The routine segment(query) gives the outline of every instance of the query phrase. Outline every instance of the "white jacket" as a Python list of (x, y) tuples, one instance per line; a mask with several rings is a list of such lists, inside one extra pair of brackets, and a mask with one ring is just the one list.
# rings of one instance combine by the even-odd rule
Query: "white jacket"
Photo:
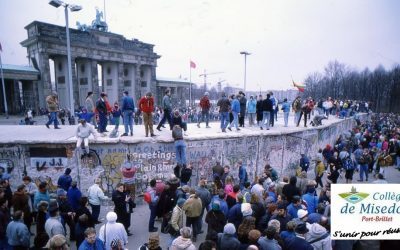
[(110, 250), (111, 249), (111, 245), (110, 245), (113, 239), (119, 239), (124, 247), (128, 244), (128, 237), (124, 227), (123, 224), (119, 223), (116, 222), (117, 218), (117, 216), (115, 212), (109, 212), (106, 217), (107, 221), (107, 223), (100, 228), (99, 233), (99, 239), (105, 242), (106, 250)]
[(98, 184), (93, 184), (88, 190), (88, 199), (90, 204), (95, 205), (101, 205), (101, 200), (106, 200), (109, 198), (103, 194), (105, 193), (100, 189), (100, 188)]
[(97, 136), (96, 132), (94, 128), (91, 124), (86, 123), (84, 127), (82, 124), (79, 124), (76, 131), (76, 137), (83, 138), (87, 138), (92, 134), (96, 140)]

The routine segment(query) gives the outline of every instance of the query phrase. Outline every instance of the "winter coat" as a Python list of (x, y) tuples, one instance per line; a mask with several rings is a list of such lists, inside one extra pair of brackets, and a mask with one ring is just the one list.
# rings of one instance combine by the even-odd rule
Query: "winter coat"
[(76, 137), (79, 138), (87, 138), (92, 134), (95, 138), (96, 136), (96, 132), (94, 128), (91, 124), (87, 124), (87, 122), (85, 125), (79, 124), (76, 131)]
[(135, 109), (134, 101), (132, 97), (128, 96), (124, 96), (122, 100), (122, 105), (121, 110), (122, 112), (129, 111), (134, 111)]
[[(61, 188), (65, 190), (65, 191), (69, 191), (68, 190), (71, 185), (72, 181), (72, 177), (70, 175), (64, 174), (60, 176), (57, 183), (59, 188)], [(78, 127), (79, 129), (79, 126)]]
[(183, 208), (183, 209), (185, 212), (187, 217), (199, 217), (202, 211), (202, 202), (200, 198), (195, 195), (190, 195), (188, 200), (184, 203)]
[(184, 238), (181, 236), (180, 236), (174, 240), (171, 245), (170, 250), (196, 250), (196, 248), (192, 242), (191, 239)]
[(275, 239), (271, 239), (271, 240), (265, 237), (261, 237), (260, 239), (259, 237), (258, 243), (260, 246), (260, 250), (279, 250), (283, 249), (281, 247)]
[(300, 196), (301, 196), (301, 194), (300, 190), (296, 187), (296, 183), (290, 184), (291, 183), (284, 185), (283, 189), (282, 190), (283, 195), (285, 196), (287, 201), (290, 202), (292, 201), (293, 196), (297, 195)]
[(210, 203), (211, 201), (211, 195), (209, 191), (204, 187), (198, 187), (196, 190), (196, 194), (198, 195), (201, 200), (202, 204), (202, 209), (206, 208)]
[(203, 96), (200, 100), (200, 104), (199, 104), (203, 112), (204, 111), (209, 111), (209, 110), (211, 106), (208, 96)]
[(247, 103), (247, 112), (250, 113), (256, 113), (256, 107), (257, 101), (254, 99), (250, 99)]
[(64, 228), (60, 221), (62, 219), (58, 216), (56, 217), (51, 217), (46, 220), (45, 226), (45, 230), (47, 234), (48, 234), (50, 238), (54, 236), (55, 235), (60, 234), (66, 236), (66, 233)]
[(182, 209), (178, 205), (174, 207), (172, 214), (171, 221), (171, 226), (176, 230), (174, 231), (179, 231), (183, 226), (183, 217), (184, 213)]
[(7, 208), (0, 208), (0, 240), (4, 239), (6, 236), (6, 230), (8, 223), (9, 225), (10, 220), (10, 216), (9, 212)]
[(57, 112), (59, 108), (58, 105), (58, 100), (57, 96), (53, 95), (50, 95), (46, 97), (46, 101), (48, 110), (50, 112)]
[(222, 233), (225, 225), (226, 223), (226, 218), (222, 211), (218, 210), (219, 211), (210, 210), (207, 214), (205, 220), (205, 221), (208, 225), (208, 229), (207, 232), (214, 231), (218, 233)]
[(288, 102), (284, 102), (282, 105), (282, 108), (280, 109), (282, 109), (284, 113), (290, 112), (290, 106)]
[(222, 98), (218, 100), (217, 105), (217, 106), (221, 107), (219, 108), (219, 112), (229, 112), (230, 108), (230, 104), (231, 106), (229, 99), (226, 97), (222, 97)]
[(98, 238), (97, 237), (94, 243), (95, 244), (90, 244), (85, 240), (82, 242), (78, 249), (79, 250), (105, 250), (104, 243)]
[(309, 192), (303, 195), (302, 198), (307, 204), (307, 208), (308, 214), (315, 213), (317, 208), (318, 202), (318, 196), (315, 196), (315, 191), (311, 193)]
[(238, 100), (239, 99), (233, 99), (231, 105), (231, 111), (233, 112), (240, 113), (240, 104)]
[(247, 100), (245, 96), (243, 96), (239, 98), (240, 110), (241, 115), (244, 116), (246, 112), (246, 108)]
[(89, 187), (88, 192), (88, 199), (90, 204), (95, 205), (101, 205), (101, 201), (104, 200), (108, 199), (108, 197), (104, 195), (104, 193), (100, 188), (98, 184), (93, 184), (93, 185)]
[(228, 216), (228, 222), (229, 222), (235, 225), (236, 229), (241, 224), (243, 217), (243, 215), (241, 209), (241, 203), (238, 203), (233, 206), (233, 207), (229, 209)]
[(49, 203), (50, 201), (50, 197), (47, 191), (44, 193), (43, 193), (38, 190), (35, 194), (34, 197), (34, 207), (35, 209), (39, 208), (37, 207), (40, 202), (41, 201), (45, 201)]
[(11, 246), (18, 246), (29, 247), (30, 245), (30, 233), (27, 226), (21, 221), (23, 220), (17, 220), (19, 221), (13, 220), (15, 221), (12, 221), (8, 224), (6, 232), (8, 240), (8, 244)]
[(82, 195), (81, 191), (76, 187), (70, 187), (67, 193), (67, 197), (68, 201), (71, 206), (74, 212), (75, 211), (79, 208), (79, 201)]
[(163, 98), (162, 102), (162, 106), (164, 110), (168, 110), (171, 111), (172, 109), (172, 105), (170, 96), (166, 95)]
[(285, 244), (285, 249), (290, 250), (313, 250), (314, 248), (304, 239), (296, 236), (296, 237), (293, 238), (287, 241), (287, 244)]
[(155, 98), (151, 97), (148, 98), (144, 96), (139, 101), (138, 105), (141, 112), (148, 113), (152, 113), (154, 110), (154, 99)]
[(128, 242), (128, 238), (127, 233), (124, 227), (121, 223), (116, 223), (116, 218), (111, 218), (113, 219), (109, 221), (107, 217), (108, 222), (106, 224), (102, 225), (99, 231), (99, 239), (103, 242), (105, 242), (106, 248), (106, 250), (111, 250), (111, 246), (110, 245), (112, 240), (115, 239), (119, 239), (122, 243), (123, 246), (127, 244)]
[(302, 206), (301, 205), (297, 206), (296, 206), (292, 203), (290, 203), (287, 207), (287, 213), (293, 218), (298, 218), (298, 217), (297, 213), (299, 209), (302, 209)]
[(29, 204), (29, 200), (30, 198), (27, 193), (15, 191), (13, 197), (12, 202), (14, 210), (15, 211), (21, 210), (24, 214), (24, 217), (28, 218), (31, 216), (31, 212)]
[(217, 248), (217, 249), (222, 250), (239, 250), (241, 244), (239, 240), (233, 235), (228, 234), (224, 233), (218, 233)]
[(309, 231), (306, 235), (306, 240), (309, 242), (313, 242), (311, 241), (318, 240), (310, 244), (313, 246), (314, 250), (323, 250), (330, 249), (332, 248), (330, 235), (325, 228), (317, 223), (313, 223), (315, 224), (312, 224), (308, 227)]
[(263, 100), (262, 105), (262, 111), (265, 112), (272, 112), (273, 110), (273, 104), (270, 98), (266, 98), (268, 99)]

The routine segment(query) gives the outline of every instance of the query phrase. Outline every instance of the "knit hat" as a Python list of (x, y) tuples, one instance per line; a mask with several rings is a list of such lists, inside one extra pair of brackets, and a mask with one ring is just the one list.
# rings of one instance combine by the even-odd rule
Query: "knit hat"
[(251, 204), (249, 203), (242, 203), (241, 206), (241, 211), (244, 217), (247, 216), (251, 216), (253, 213), (253, 209), (252, 211)]
[(297, 212), (297, 215), (299, 219), (302, 219), (308, 215), (308, 211), (303, 209), (299, 209)]
[(234, 224), (231, 223), (227, 223), (224, 227), (223, 233), (224, 232), (225, 234), (234, 235), (236, 233), (236, 229), (234, 225)]
[(116, 222), (117, 218), (118, 218), (116, 213), (114, 212), (108, 212), (106, 216), (107, 222)]
[(183, 198), (179, 198), (177, 202), (177, 205), (180, 207), (184, 206), (182, 205), (187, 201)]

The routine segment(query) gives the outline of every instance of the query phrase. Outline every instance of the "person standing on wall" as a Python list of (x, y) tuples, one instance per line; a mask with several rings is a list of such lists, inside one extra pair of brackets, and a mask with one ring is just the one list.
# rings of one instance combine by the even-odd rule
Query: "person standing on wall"
[(124, 95), (123, 99), (122, 100), (122, 109), (125, 131), (121, 136), (128, 136), (128, 133), (130, 129), (130, 136), (133, 136), (133, 116), (135, 109), (134, 101), (132, 97), (128, 95), (128, 91), (124, 91), (123, 95)]
[(217, 105), (219, 108), (220, 117), (221, 125), (220, 125), (222, 132), (226, 132), (226, 128), (229, 122), (229, 118), (230, 102), (229, 100), (224, 92), (222, 92), (221, 97), (222, 98), (218, 100)]
[(246, 111), (246, 108), (247, 100), (245, 96), (245, 93), (241, 91), (239, 91), (238, 99), (240, 104), (240, 108), (239, 123), (239, 127), (244, 127), (244, 123)]
[(46, 127), (50, 129), (49, 125), (54, 122), (54, 128), (56, 129), (60, 129), (57, 117), (57, 112), (59, 111), (58, 96), (57, 92), (53, 92), (53, 93), (46, 97), (46, 101), (48, 110), (50, 114), (50, 117), (48, 122), (46, 123)]
[(93, 99), (93, 92), (91, 91), (89, 91), (85, 100), (85, 107), (87, 111), (89, 114), (93, 114), (90, 121), (95, 128), (96, 129), (97, 129), (97, 125), (96, 118), (94, 115), (95, 111), (95, 107)]
[(254, 126), (255, 122), (254, 124), (256, 113), (256, 106), (257, 102), (255, 98), (254, 98), (252, 94), (250, 97), (250, 100), (247, 101), (247, 109), (249, 121), (249, 127)]
[(165, 90), (165, 94), (162, 101), (162, 106), (164, 113), (164, 115), (162, 119), (159, 123), (157, 127), (157, 130), (161, 131), (161, 127), (165, 122), (167, 120), (169, 124), (170, 128), (171, 131), (172, 129), (171, 113), (172, 111), (171, 94), (170, 89)]
[(153, 97), (151, 92), (149, 92), (139, 100), (139, 105), (138, 103), (139, 109), (143, 115), (143, 120), (145, 128), (145, 133), (147, 138), (150, 131), (150, 136), (157, 136), (154, 134), (153, 127), (153, 121), (154, 101), (154, 97)]
[(206, 124), (206, 128), (210, 128), (209, 123), (209, 111), (211, 107), (210, 101), (209, 98), (209, 92), (205, 92), (203, 97), (200, 99), (200, 103), (199, 105), (201, 109), (201, 116), (198, 122), (197, 127), (200, 128), (200, 123), (205, 120)]
[(106, 128), (108, 120), (107, 119), (108, 110), (107, 103), (107, 94), (104, 92), (102, 92), (99, 99), (96, 103), (96, 110), (99, 116), (99, 123), (98, 127), (99, 133), (100, 133), (104, 136), (107, 131)]

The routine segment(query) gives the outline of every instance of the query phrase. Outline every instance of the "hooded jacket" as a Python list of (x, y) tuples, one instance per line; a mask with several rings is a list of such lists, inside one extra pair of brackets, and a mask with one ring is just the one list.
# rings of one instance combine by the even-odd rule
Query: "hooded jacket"
[(187, 200), (183, 206), (183, 210), (186, 212), (186, 216), (189, 217), (197, 217), (201, 215), (202, 209), (202, 202), (200, 198), (195, 195), (190, 195), (189, 199)]
[(106, 217), (107, 221), (107, 223), (100, 228), (99, 233), (99, 239), (104, 242), (106, 246), (106, 250), (110, 250), (111, 248), (110, 244), (113, 239), (120, 239), (123, 245), (127, 245), (128, 241), (128, 237), (124, 227), (121, 223), (116, 223), (117, 217), (116, 213), (112, 212), (109, 212)]
[[(306, 240), (312, 245), (315, 250), (320, 250), (331, 249), (331, 239), (329, 234), (326, 229), (317, 223), (315, 223), (308, 226), (309, 231), (306, 235)], [(315, 240), (318, 240), (314, 242), (311, 242)]]
[(190, 239), (184, 238), (181, 236), (180, 236), (173, 241), (170, 249), (173, 250), (196, 250), (196, 247), (195, 247)]

